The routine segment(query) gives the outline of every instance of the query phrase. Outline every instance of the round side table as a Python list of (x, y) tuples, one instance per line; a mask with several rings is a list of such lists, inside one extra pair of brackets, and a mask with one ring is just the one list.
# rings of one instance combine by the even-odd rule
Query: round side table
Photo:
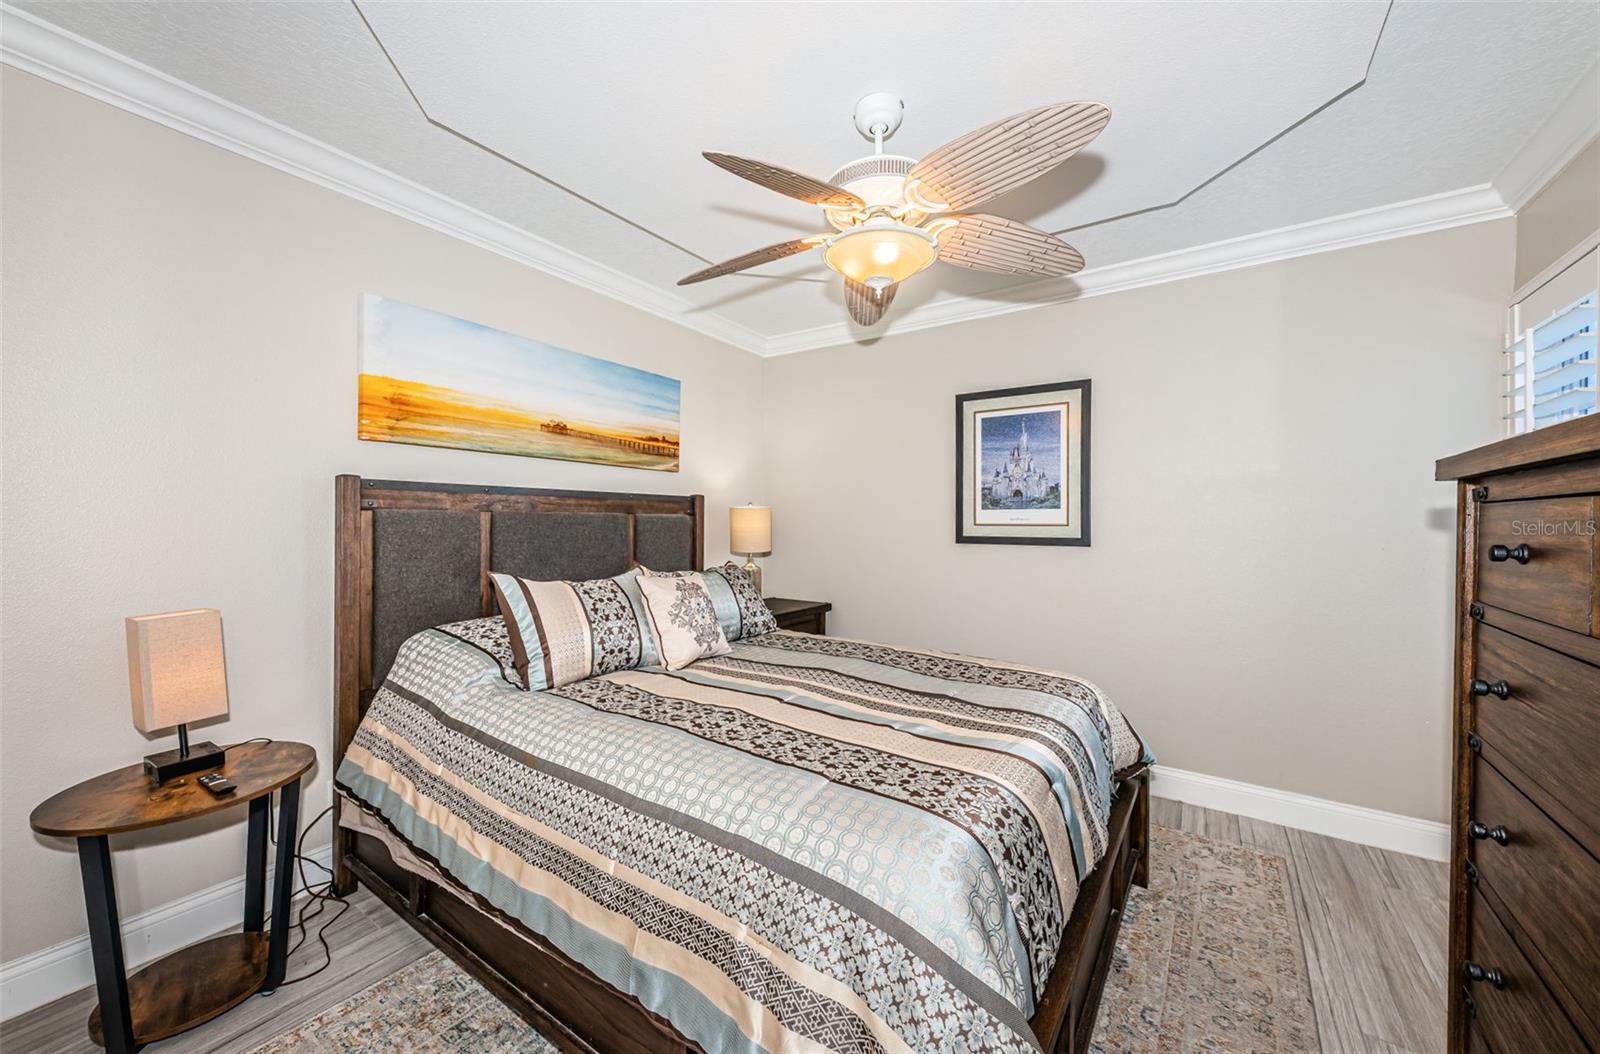
[[(85, 781), (48, 799), (33, 811), (29, 823), (38, 834), (76, 838), (85, 897), (99, 1003), (89, 1018), (90, 1038), (112, 1054), (130, 1054), (146, 1044), (184, 1032), (236, 1006), (255, 992), (273, 992), (285, 978), (301, 778), (316, 760), (311, 746), (292, 742), (246, 743), (227, 748), (221, 771), (238, 789), (218, 798), (197, 784), (198, 771), (158, 786), (150, 783), (139, 763)], [(125, 969), (108, 836), (179, 822), (245, 804), (249, 806), (243, 932), (216, 937), (187, 947), (151, 963), (129, 977)], [(280, 791), (280, 799), (270, 933), (264, 932), (269, 806), (272, 791)]]

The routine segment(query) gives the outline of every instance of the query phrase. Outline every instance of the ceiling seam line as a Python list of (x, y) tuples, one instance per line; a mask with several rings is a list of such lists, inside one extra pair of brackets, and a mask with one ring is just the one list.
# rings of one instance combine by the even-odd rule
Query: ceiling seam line
[(351, 5), (397, 78), (426, 122), (491, 156), (531, 176), (651, 238), (706, 264), (713, 261), (553, 179), (490, 147), (431, 115), (408, 81), (405, 75), (368, 19), (357, 0), (350, 0)]

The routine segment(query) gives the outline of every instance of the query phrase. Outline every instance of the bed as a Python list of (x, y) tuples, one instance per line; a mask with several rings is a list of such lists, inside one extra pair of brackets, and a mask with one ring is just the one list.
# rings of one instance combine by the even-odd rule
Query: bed
[(336, 886), (345, 893), (361, 882), (566, 1051), (1086, 1051), (1128, 890), (1148, 869), (1147, 753), (1115, 707), (1093, 685), (1061, 674), (966, 656), (780, 631), (736, 641), (731, 652), (680, 669), (627, 669), (534, 693), (520, 690), (487, 580), (490, 569), (543, 579), (600, 579), (639, 564), (663, 571), (702, 569), (704, 504), (700, 497), (571, 492), (338, 478), (336, 482)]

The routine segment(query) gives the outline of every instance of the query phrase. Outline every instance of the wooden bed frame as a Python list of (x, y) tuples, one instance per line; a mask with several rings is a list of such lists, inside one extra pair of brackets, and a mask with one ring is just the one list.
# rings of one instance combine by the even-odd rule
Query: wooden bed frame
[[(397, 863), (381, 839), (338, 826), (342, 795), (335, 794), (335, 891), (348, 895), (360, 881), (465, 970), (570, 1054), (612, 1054), (701, 1050), (630, 995), (612, 987), (462, 886), (448, 890)], [(499, 512), (618, 513), (629, 516), (627, 542), (631, 557), (638, 515), (675, 514), (692, 518), (692, 567), (703, 570), (704, 497), (562, 491), (365, 480), (345, 474), (336, 479), (335, 714), (334, 758), (342, 758), (378, 686), (374, 684), (374, 512), (387, 509), (442, 510), (479, 513), (480, 610), (492, 615), (494, 603), (488, 585), (492, 514)], [(1081, 887), (1052, 972), (1031, 1025), (1047, 1054), (1079, 1054), (1088, 1048), (1129, 888), (1148, 884), (1148, 771), (1141, 768), (1120, 778), (1109, 824), (1107, 854)]]

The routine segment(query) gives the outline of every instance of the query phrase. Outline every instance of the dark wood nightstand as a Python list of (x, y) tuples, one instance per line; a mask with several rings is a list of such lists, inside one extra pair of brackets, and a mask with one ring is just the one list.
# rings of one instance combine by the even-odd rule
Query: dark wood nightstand
[[(218, 771), (236, 784), (236, 791), (218, 798), (196, 784), (197, 772), (158, 786), (149, 782), (140, 763), (85, 781), (52, 797), (34, 809), (29, 822), (37, 833), (77, 839), (99, 1001), (89, 1020), (90, 1038), (112, 1054), (130, 1054), (146, 1044), (184, 1032), (243, 1002), (251, 993), (275, 991), (285, 977), (301, 778), (316, 760), (313, 748), (298, 742), (246, 743), (227, 748), (225, 764)], [(108, 836), (193, 818), (249, 803), (243, 932), (217, 937), (186, 947), (126, 977)], [(264, 931), (269, 802), (272, 791), (281, 791), (270, 934)]]
[(766, 598), (765, 602), (775, 617), (778, 628), (819, 635), (826, 635), (826, 615), (833, 606), (827, 602), (777, 598)]

